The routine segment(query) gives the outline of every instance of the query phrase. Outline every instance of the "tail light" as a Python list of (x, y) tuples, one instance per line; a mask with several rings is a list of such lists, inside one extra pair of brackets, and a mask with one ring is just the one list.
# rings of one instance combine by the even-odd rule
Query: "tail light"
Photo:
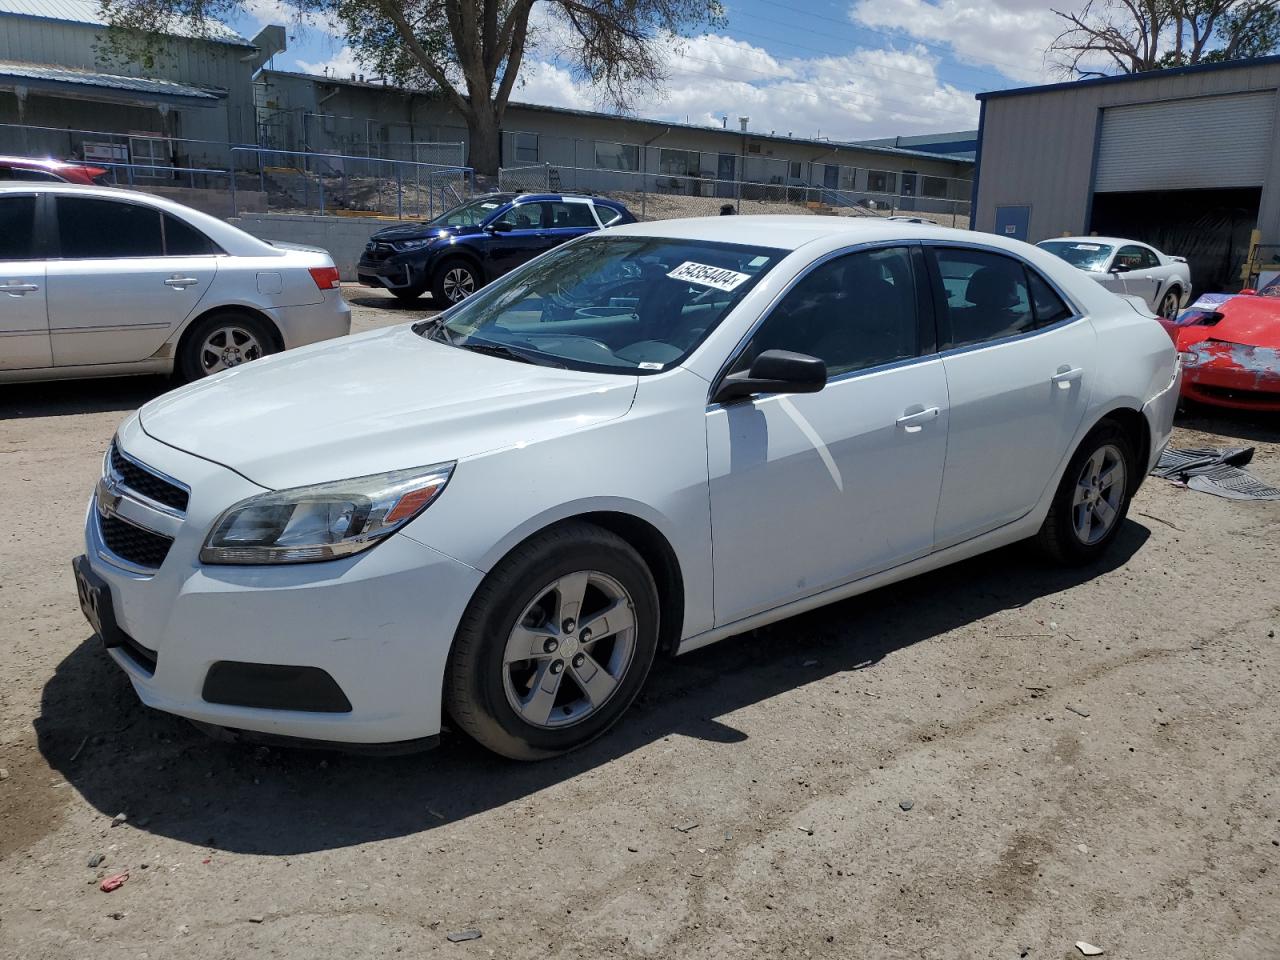
[(309, 268), (309, 272), (317, 286), (321, 290), (336, 289), (340, 288), (340, 278), (338, 269), (334, 266)]

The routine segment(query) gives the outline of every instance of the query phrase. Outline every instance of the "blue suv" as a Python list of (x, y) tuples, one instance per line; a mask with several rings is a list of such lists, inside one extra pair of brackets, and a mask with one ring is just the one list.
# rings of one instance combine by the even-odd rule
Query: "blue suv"
[(400, 300), (413, 300), (429, 289), (435, 303), (446, 306), (458, 302), (492, 280), (549, 249), (574, 238), (607, 226), (635, 222), (634, 216), (619, 202), (596, 197), (563, 195), (496, 193), (479, 197), (422, 224), (390, 227), (373, 233), (357, 266), (358, 279), (364, 285), (387, 289)]

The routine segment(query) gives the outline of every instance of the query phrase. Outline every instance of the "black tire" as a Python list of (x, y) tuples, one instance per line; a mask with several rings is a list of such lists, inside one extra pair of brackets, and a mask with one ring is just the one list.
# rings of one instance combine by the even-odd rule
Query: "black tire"
[[(1087, 435), (1067, 465), (1049, 511), (1036, 538), (1037, 547), (1050, 559), (1066, 565), (1083, 565), (1098, 559), (1111, 545), (1123, 525), (1134, 492), (1141, 478), (1131, 439), (1119, 425), (1111, 421), (1103, 421)], [(1086, 464), (1099, 451), (1109, 447), (1118, 451), (1124, 464), (1125, 478), (1115, 519), (1102, 537), (1094, 542), (1085, 542), (1076, 526), (1074, 500), (1078, 484)]]
[[(659, 600), (653, 576), (641, 557), (629, 544), (611, 532), (585, 522), (569, 522), (540, 533), (520, 545), (489, 573), (472, 599), (458, 629), (446, 668), (444, 699), (447, 712), (461, 729), (491, 751), (512, 759), (534, 760), (552, 757), (583, 746), (606, 732), (624, 714), (639, 692), (654, 660), (659, 634)], [(578, 571), (598, 571), (624, 586), (631, 600), (635, 624), (631, 657), (610, 696), (579, 721), (555, 729), (530, 723), (508, 700), (504, 651), (517, 619), (551, 584)]]
[(242, 348), (248, 343), (252, 343), (252, 348), (239, 350), (244, 362), (279, 352), (280, 348), (274, 328), (261, 318), (238, 310), (219, 310), (201, 318), (183, 336), (175, 363), (175, 374), (183, 383), (197, 380), (226, 367), (209, 364), (210, 354), (205, 350), (206, 340), (217, 331), (225, 329), (239, 331), (250, 339), (238, 345)]
[[(444, 308), (450, 306), (480, 289), (483, 284), (483, 279), (480, 271), (473, 262), (461, 257), (453, 257), (445, 260), (437, 266), (433, 273), (430, 287), (433, 301), (437, 307)], [(455, 292), (457, 288), (452, 282), (457, 274), (462, 274), (470, 278), (470, 290), (463, 296), (457, 296)]]
[(1173, 319), (1177, 316), (1181, 302), (1181, 289), (1176, 285), (1169, 288), (1162, 296), (1157, 308), (1157, 315), (1166, 319)]

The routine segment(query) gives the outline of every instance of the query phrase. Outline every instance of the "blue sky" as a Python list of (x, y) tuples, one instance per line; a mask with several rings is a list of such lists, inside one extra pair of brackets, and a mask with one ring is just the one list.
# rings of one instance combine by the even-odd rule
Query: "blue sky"
[[(644, 117), (713, 124), (728, 114), (731, 127), (747, 115), (753, 131), (850, 139), (958, 130), (977, 126), (976, 92), (1054, 79), (1052, 65), (1045, 62), (1043, 51), (1055, 34), (1055, 19), (1044, 0), (809, 0), (800, 4), (774, 0), (728, 0), (726, 26), (695, 33), (670, 47), (667, 82), (662, 90), (637, 99), (632, 112)], [(250, 36), (266, 22), (286, 23), (290, 30), (290, 48), (275, 59), (276, 68), (308, 72), (367, 73), (338, 33), (316, 25), (291, 24), (281, 0), (247, 0), (252, 12), (231, 25)], [(527, 55), (515, 101), (591, 109), (607, 108), (596, 90), (575, 81), (554, 54), (561, 27), (534, 7), (539, 45)]]

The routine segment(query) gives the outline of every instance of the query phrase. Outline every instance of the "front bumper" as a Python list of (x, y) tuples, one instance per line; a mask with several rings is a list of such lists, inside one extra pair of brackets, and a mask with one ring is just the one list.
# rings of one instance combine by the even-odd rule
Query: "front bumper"
[[(107, 584), (118, 627), (131, 640), (108, 650), (146, 705), (210, 725), (280, 737), (353, 744), (381, 744), (420, 740), (440, 733), (444, 667), (456, 626), (483, 574), (398, 534), (365, 553), (337, 561), (279, 566), (201, 566), (197, 559), (199, 547), (219, 509), (257, 488), (230, 471), (150, 440), (133, 422), (120, 436), (121, 448), (144, 463), (188, 483), (192, 492), (187, 514), (161, 567), (148, 573), (119, 562), (103, 542), (95, 495), (85, 521), (86, 556), (91, 570)], [(340, 710), (341, 701), (311, 699), (319, 672), (329, 676), (350, 709)], [(243, 705), (269, 702), (281, 689), (293, 695), (279, 702), (308, 709)], [(234, 681), (254, 668), (247, 691), (238, 694)]]
[(382, 260), (373, 259), (366, 253), (357, 264), (357, 277), (359, 282), (366, 286), (389, 289), (399, 289), (422, 284), (427, 276), (428, 264), (424, 258), (407, 254), (394, 254)]
[(1209, 340), (1191, 345), (1182, 386), (1182, 395), (1188, 399), (1206, 404), (1235, 409), (1280, 412), (1280, 350)]

